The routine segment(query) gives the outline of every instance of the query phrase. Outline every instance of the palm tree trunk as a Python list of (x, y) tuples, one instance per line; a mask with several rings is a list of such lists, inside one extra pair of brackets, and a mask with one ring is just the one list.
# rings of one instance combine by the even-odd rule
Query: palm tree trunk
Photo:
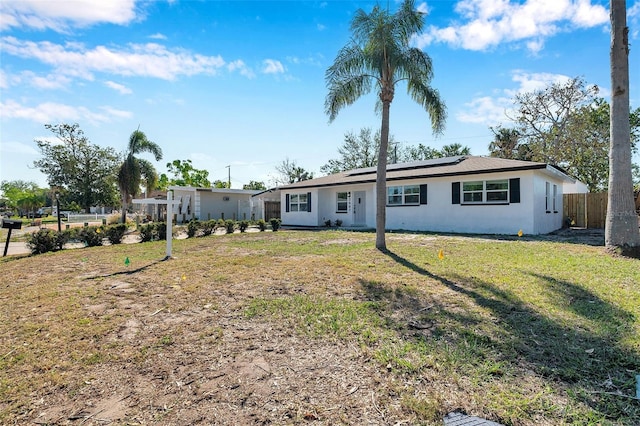
[(386, 218), (386, 203), (387, 199), (386, 179), (387, 157), (389, 134), (389, 124), (390, 102), (382, 100), (382, 116), (380, 142), (378, 158), (376, 181), (376, 248), (381, 251), (387, 251), (385, 238)]
[(633, 193), (633, 185), (631, 169), (631, 155), (629, 109), (629, 101), (628, 28), (626, 24), (626, 0), (611, 0), (610, 6), (611, 30), (611, 85), (612, 91), (611, 100), (610, 133), (608, 205), (605, 227), (605, 243), (607, 247), (625, 250), (634, 247), (640, 247), (640, 233), (638, 229), (638, 219), (635, 209)]
[(122, 191), (122, 211), (121, 220), (123, 224), (126, 224), (127, 209), (127, 205), (128, 195), (126, 191)]

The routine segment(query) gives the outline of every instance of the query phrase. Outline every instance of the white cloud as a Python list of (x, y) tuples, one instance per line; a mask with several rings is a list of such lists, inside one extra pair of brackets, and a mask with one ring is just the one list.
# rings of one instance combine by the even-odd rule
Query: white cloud
[(129, 88), (121, 84), (111, 81), (106, 81), (104, 84), (108, 87), (114, 90), (115, 90), (121, 94), (131, 94), (132, 90)]
[(231, 72), (238, 71), (242, 75), (250, 79), (255, 77), (255, 73), (241, 60), (231, 61), (227, 66), (227, 69)]
[(465, 109), (457, 113), (456, 117), (459, 121), (467, 123), (484, 124), (489, 126), (493, 126), (508, 120), (507, 116), (514, 116), (513, 108), (514, 108), (513, 100), (516, 94), (538, 91), (556, 83), (564, 83), (570, 80), (570, 77), (561, 74), (541, 73), (528, 73), (522, 70), (514, 70), (512, 73), (512, 81), (517, 83), (515, 88), (497, 90), (493, 96), (481, 95), (476, 96), (469, 102), (464, 104)]
[(6, 30), (12, 27), (28, 27), (40, 30), (51, 29), (62, 33), (73, 27), (85, 27), (100, 23), (108, 23), (120, 25), (124, 25), (136, 19), (135, 0), (116, 0), (106, 1), (84, 0), (50, 1), (36, 0), (5, 0), (0, 3), (0, 30)]
[(156, 33), (149, 36), (149, 38), (153, 39), (162, 40), (166, 40), (167, 38), (166, 36), (160, 33)]
[(283, 66), (281, 62), (276, 60), (271, 59), (267, 59), (263, 61), (263, 68), (262, 72), (266, 74), (280, 74), (285, 72), (284, 66)]
[(117, 47), (97, 46), (93, 48), (87, 48), (83, 45), (78, 43), (61, 45), (48, 42), (21, 41), (13, 37), (2, 37), (3, 53), (23, 58), (36, 60), (54, 67), (58, 72), (76, 76), (93, 81), (93, 72), (101, 72), (129, 76), (141, 76), (172, 80), (181, 75), (214, 74), (225, 65), (225, 61), (219, 56), (206, 56), (192, 53), (183, 49), (170, 50), (163, 46), (155, 43), (139, 44), (131, 44), (126, 47)]
[(587, 28), (606, 24), (609, 19), (607, 10), (603, 5), (591, 4), (591, 0), (527, 0), (523, 3), (509, 0), (460, 0), (455, 7), (455, 11), (463, 18), (461, 22), (455, 22), (444, 28), (430, 26), (425, 33), (414, 38), (417, 46), (423, 48), (435, 42), (445, 43), (455, 47), (470, 50), (485, 50), (506, 42), (523, 42), (530, 51), (537, 52), (542, 49), (545, 39), (563, 31), (579, 28)]
[(419, 12), (423, 14), (429, 14), (430, 10), (430, 9), (426, 2), (422, 2), (424, 3), (419, 4), (416, 9)]
[(45, 102), (32, 107), (21, 104), (13, 100), (8, 100), (5, 102), (0, 102), (0, 115), (4, 118), (13, 118), (29, 120), (40, 123), (54, 122), (79, 121), (87, 121), (91, 123), (100, 123), (109, 122), (116, 118), (125, 118), (130, 117), (130, 113), (118, 110), (108, 107), (101, 107), (103, 112), (94, 112), (85, 107), (78, 107), (52, 102)]

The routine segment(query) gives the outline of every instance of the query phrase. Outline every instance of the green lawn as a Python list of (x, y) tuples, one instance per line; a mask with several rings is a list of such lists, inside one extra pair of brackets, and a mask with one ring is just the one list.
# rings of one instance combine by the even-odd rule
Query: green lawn
[[(508, 425), (569, 424), (639, 424), (640, 402), (636, 397), (636, 375), (640, 375), (640, 260), (611, 256), (601, 247), (524, 237), (492, 238), (388, 233), (389, 254), (374, 250), (374, 234), (339, 231), (286, 231), (224, 235), (174, 241), (174, 259), (162, 263), (165, 245), (161, 242), (70, 250), (33, 257), (4, 258), (0, 262), (2, 317), (0, 324), (0, 402), (0, 423), (34, 419), (34, 404), (53, 387), (60, 391), (67, 402), (83, 391), (85, 379), (108, 367), (144, 370), (143, 365), (162, 352), (168, 357), (197, 343), (220, 356), (238, 357), (239, 348), (227, 353), (215, 340), (237, 332), (236, 328), (268, 325), (295, 340), (303, 352), (309, 345), (354, 348), (357, 360), (336, 348), (333, 356), (364, 371), (377, 371), (375, 381), (384, 392), (374, 390), (377, 412), (415, 424), (439, 424), (446, 413), (458, 409)], [(146, 310), (144, 325), (160, 320), (165, 311), (192, 313), (195, 306), (208, 306), (206, 315), (232, 314), (236, 325), (218, 321), (192, 335), (184, 326), (158, 322), (162, 334), (124, 344), (106, 338), (141, 313), (121, 308), (109, 290), (124, 283), (137, 289), (126, 297)], [(325, 424), (349, 424), (348, 413), (318, 403), (313, 417)], [(90, 316), (97, 306), (109, 306), (108, 315)]]

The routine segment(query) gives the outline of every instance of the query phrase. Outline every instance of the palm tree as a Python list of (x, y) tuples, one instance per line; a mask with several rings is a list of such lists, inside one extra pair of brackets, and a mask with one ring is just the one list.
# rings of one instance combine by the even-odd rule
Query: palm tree
[(147, 160), (136, 158), (135, 155), (146, 152), (151, 153), (157, 162), (162, 159), (162, 150), (157, 144), (147, 139), (146, 135), (138, 129), (131, 134), (125, 159), (119, 170), (118, 177), (118, 182), (122, 198), (122, 223), (126, 223), (126, 216), (127, 206), (129, 199), (136, 196), (143, 181), (148, 193), (155, 185), (158, 178), (156, 170), (151, 163)]
[(431, 58), (420, 49), (408, 46), (413, 35), (422, 31), (424, 24), (423, 14), (416, 11), (413, 0), (405, 0), (394, 15), (376, 5), (369, 15), (360, 8), (355, 14), (351, 24), (353, 42), (340, 50), (333, 64), (327, 69), (325, 77), (329, 91), (325, 101), (325, 110), (332, 122), (342, 108), (352, 104), (375, 87), (379, 98), (376, 107), (382, 114), (376, 181), (376, 248), (386, 252), (385, 233), (386, 211), (386, 173), (389, 136), (389, 115), (391, 102), (393, 101), (396, 83), (406, 81), (408, 94), (427, 111), (430, 117), (433, 131), (437, 135), (443, 131), (445, 120), (446, 110), (438, 92), (429, 85), (433, 75)]
[(631, 252), (640, 250), (640, 234), (638, 230), (638, 218), (635, 211), (632, 176), (629, 109), (629, 71), (628, 56), (629, 52), (628, 37), (628, 28), (626, 24), (626, 0), (611, 0), (610, 4), (611, 30), (611, 93), (609, 169), (608, 202), (607, 214), (605, 226), (605, 243), (607, 247), (620, 249)]

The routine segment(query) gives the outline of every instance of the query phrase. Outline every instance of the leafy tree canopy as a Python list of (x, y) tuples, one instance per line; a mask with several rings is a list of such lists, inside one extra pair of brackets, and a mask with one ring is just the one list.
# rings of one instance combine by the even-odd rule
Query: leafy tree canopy
[(40, 188), (38, 186), (35, 182), (19, 180), (12, 181), (2, 181), (0, 184), (0, 189), (6, 202), (6, 208), (20, 210), (21, 213), (24, 212), (32, 211), (45, 205), (46, 195), (46, 189)]
[(267, 189), (264, 182), (260, 181), (255, 181), (251, 180), (248, 184), (243, 185), (243, 189), (248, 190), (265, 190)]
[[(510, 117), (514, 127), (505, 127), (501, 125), (491, 128), (495, 138), (489, 145), (490, 156), (544, 162), (560, 166), (570, 175), (584, 182), (592, 192), (606, 190), (608, 186), (610, 133), (610, 105), (605, 99), (597, 97), (598, 91), (597, 86), (588, 86), (583, 79), (577, 77), (564, 83), (556, 83), (540, 90), (516, 95), (514, 102), (516, 106), (516, 113)], [(630, 111), (632, 153), (637, 151), (637, 144), (640, 137), (640, 108)], [(636, 180), (638, 179), (636, 165)]]
[(34, 166), (47, 176), (49, 185), (65, 191), (69, 202), (75, 202), (88, 212), (90, 207), (100, 205), (112, 206), (117, 204), (117, 184), (116, 180), (118, 163), (118, 156), (113, 148), (103, 148), (90, 143), (77, 123), (75, 124), (46, 124), (45, 128), (51, 131), (57, 138), (59, 143), (52, 143), (47, 140), (35, 140), (43, 158), (34, 162)]
[(178, 159), (166, 164), (167, 169), (173, 176), (169, 179), (166, 174), (162, 174), (159, 181), (159, 189), (166, 189), (170, 186), (187, 186), (205, 188), (210, 188), (212, 185), (208, 179), (209, 173), (207, 170), (198, 169), (194, 168), (190, 159), (182, 161)]
[(289, 184), (306, 180), (313, 179), (313, 172), (306, 171), (305, 169), (297, 165), (295, 161), (290, 160), (287, 158), (275, 167), (278, 174), (274, 179), (275, 186)]

